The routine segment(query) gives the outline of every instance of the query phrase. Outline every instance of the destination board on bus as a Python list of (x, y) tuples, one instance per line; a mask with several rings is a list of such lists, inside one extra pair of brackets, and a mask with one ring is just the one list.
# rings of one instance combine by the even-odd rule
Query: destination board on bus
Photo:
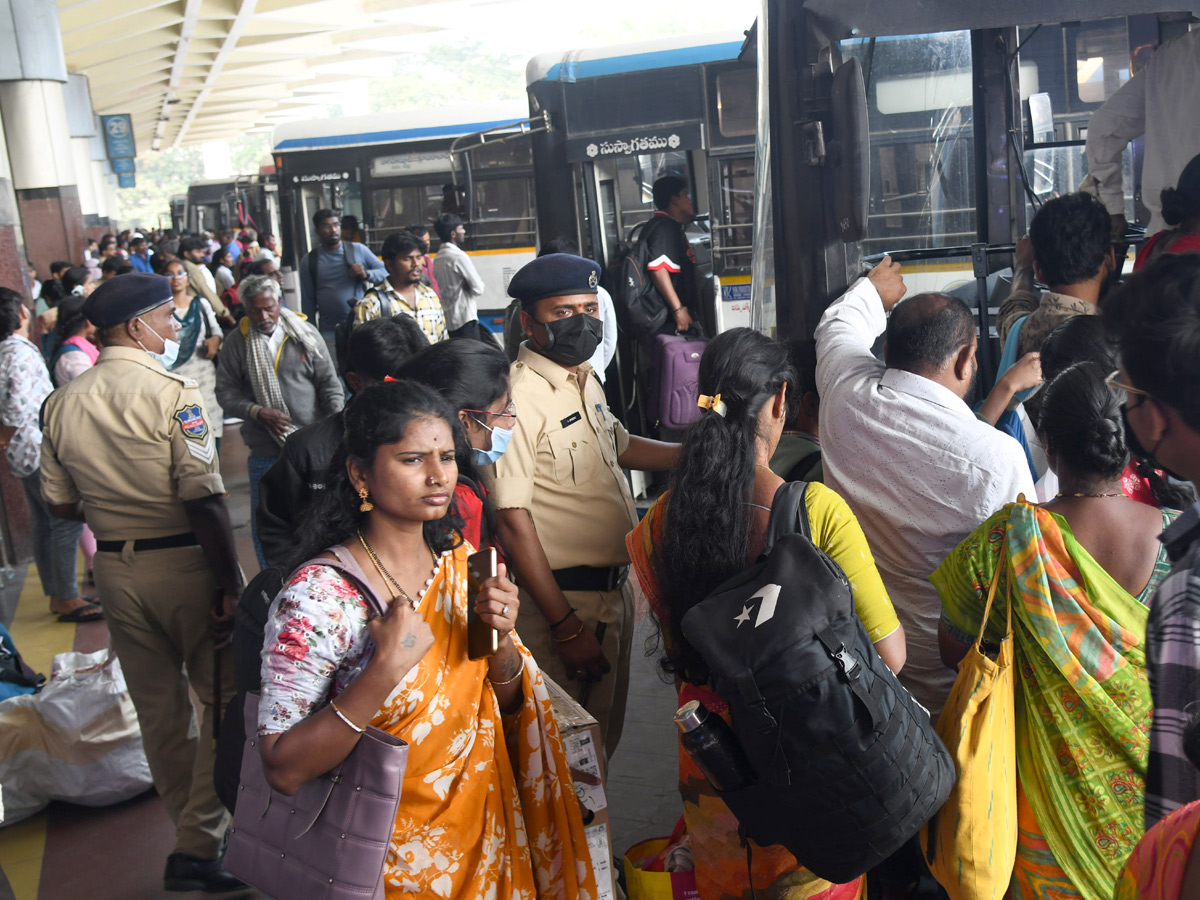
[(629, 129), (607, 134), (597, 134), (570, 139), (566, 143), (567, 160), (571, 162), (583, 162), (592, 160), (624, 157), (679, 150), (705, 149), (706, 145), (704, 124), (697, 122), (654, 129)]
[(424, 151), (373, 157), (370, 162), (370, 176), (376, 178), (422, 174), (447, 173), (451, 171), (451, 162), (449, 154), (444, 151)]

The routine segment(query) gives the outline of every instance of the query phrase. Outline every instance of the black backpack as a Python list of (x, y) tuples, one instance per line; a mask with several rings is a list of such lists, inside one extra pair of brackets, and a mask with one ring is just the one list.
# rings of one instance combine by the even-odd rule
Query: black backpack
[(622, 243), (618, 247), (613, 266), (612, 287), (611, 294), (620, 325), (634, 338), (638, 339), (652, 336), (662, 328), (668, 317), (667, 305), (655, 287), (647, 268), (650, 261), (648, 235), (657, 223), (652, 219), (635, 227), (631, 235), (631, 243)]
[(683, 616), (682, 633), (708, 664), (712, 687), (730, 707), (733, 728), (758, 779), (750, 787), (721, 794), (747, 836), (760, 845), (782, 845), (817, 876), (839, 884), (853, 880), (900, 849), (945, 802), (955, 781), (955, 767), (924, 709), (914, 700), (878, 655), (854, 610), (850, 583), (838, 566), (812, 543), (803, 499), (807, 483), (795, 482), (781, 487), (772, 509), (767, 549), (754, 566), (724, 583)]

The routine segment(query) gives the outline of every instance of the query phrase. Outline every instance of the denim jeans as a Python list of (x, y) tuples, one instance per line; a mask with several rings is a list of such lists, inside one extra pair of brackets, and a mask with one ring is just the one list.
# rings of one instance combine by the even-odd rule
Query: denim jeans
[(252, 537), (260, 569), (267, 568), (258, 533), (258, 517), (259, 485), (262, 478), (279, 457), (273, 457), (250, 455), (247, 460), (247, 467), (249, 482)]
[(31, 475), (20, 479), (29, 505), (34, 557), (44, 593), (52, 598), (69, 599), (79, 596), (77, 565), (77, 550), (84, 523), (53, 515), (41, 492), (40, 472), (36, 471)]

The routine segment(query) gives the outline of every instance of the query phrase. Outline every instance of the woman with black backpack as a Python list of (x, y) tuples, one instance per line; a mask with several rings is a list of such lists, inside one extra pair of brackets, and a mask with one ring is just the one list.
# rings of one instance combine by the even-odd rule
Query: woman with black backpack
[[(709, 686), (709, 673), (703, 658), (683, 635), (683, 616), (722, 583), (752, 566), (765, 549), (772, 506), (784, 482), (768, 466), (797, 398), (797, 376), (784, 345), (751, 329), (739, 328), (722, 333), (707, 346), (701, 361), (698, 380), (699, 402), (706, 411), (688, 433), (668, 492), (652, 507), (626, 541), (636, 575), (654, 613), (663, 641), (662, 671), (675, 677), (680, 706), (693, 699), (729, 719), (728, 707)], [(862, 877), (837, 886), (798, 866), (795, 857), (781, 846), (753, 847), (751, 876), (735, 817), (687, 754), (680, 752), (680, 787), (700, 895), (705, 900), (747, 896), (752, 888), (766, 896), (820, 900), (848, 900), (861, 897), (866, 886)], [(855, 611), (880, 656), (894, 672), (904, 666), (905, 637), (856, 519), (841, 496), (820, 484), (811, 482), (803, 492), (813, 543), (843, 569), (852, 587)]]

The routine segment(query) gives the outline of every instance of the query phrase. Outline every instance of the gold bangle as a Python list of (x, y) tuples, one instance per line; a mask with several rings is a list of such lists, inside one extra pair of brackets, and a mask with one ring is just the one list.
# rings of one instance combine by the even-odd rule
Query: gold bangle
[(351, 729), (360, 735), (364, 733), (366, 729), (356, 725), (339, 709), (334, 701), (330, 699), (329, 706), (337, 717)]
[(579, 630), (567, 638), (561, 639), (551, 634), (552, 640), (556, 643), (565, 643), (576, 639), (584, 632), (585, 627), (581, 621)]
[(513, 683), (522, 677), (524, 671), (522, 667), (513, 678), (503, 681), (495, 681), (489, 674), (488, 677), (489, 682), (494, 686), (504, 686)]

